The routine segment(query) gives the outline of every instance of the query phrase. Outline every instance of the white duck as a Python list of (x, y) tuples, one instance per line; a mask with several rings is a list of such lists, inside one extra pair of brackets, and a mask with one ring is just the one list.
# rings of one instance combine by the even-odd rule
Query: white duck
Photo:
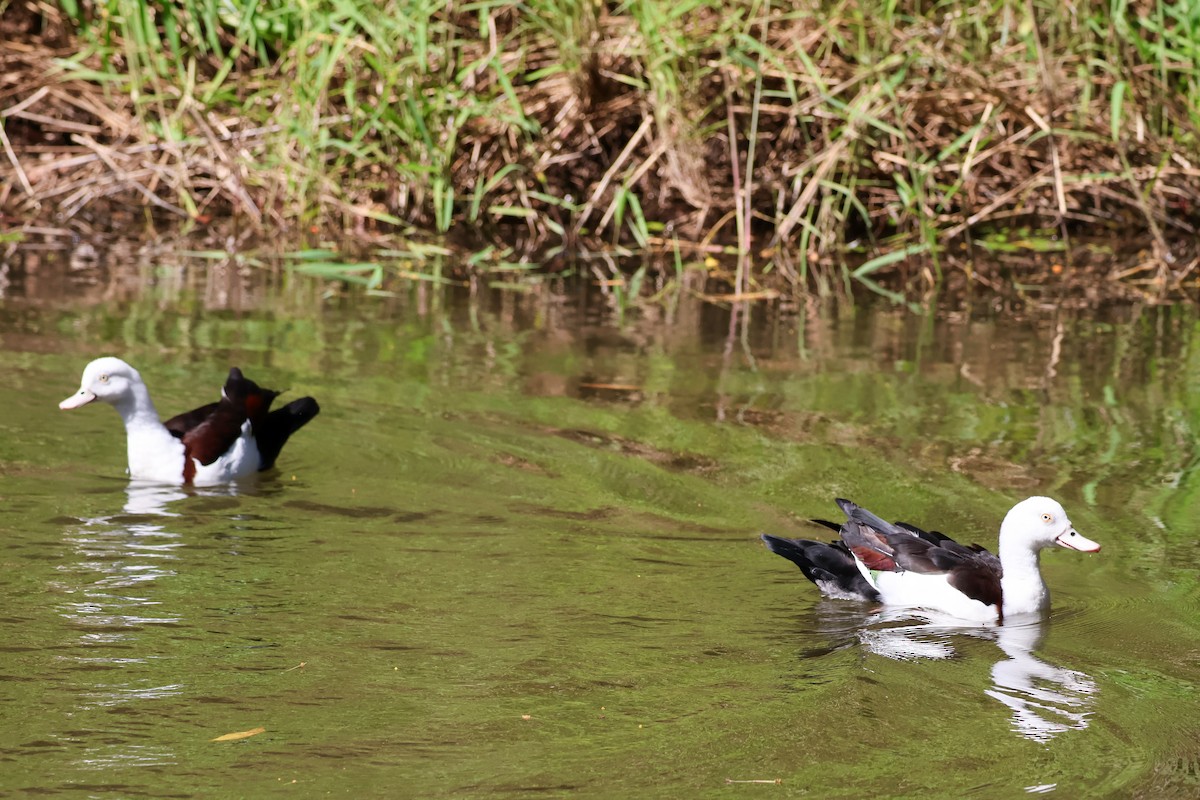
[(939, 533), (925, 531), (903, 523), (892, 524), (847, 500), (836, 500), (849, 519), (842, 525), (819, 520), (815, 521), (840, 532), (841, 540), (829, 543), (762, 535), (769, 549), (792, 561), (828, 596), (845, 599), (859, 599), (938, 612), (974, 623), (1002, 623), (1006, 617), (1043, 613), (1049, 606), (1049, 592), (1039, 570), (1039, 555), (1044, 548), (1055, 546), (1086, 552), (1098, 552), (1101, 546), (1077, 533), (1059, 502), (1046, 497), (1031, 497), (1015, 505), (1004, 518), (999, 534), (999, 558), (978, 545), (964, 546)]
[(121, 359), (104, 356), (89, 363), (84, 370), (79, 391), (59, 403), (60, 409), (74, 409), (97, 400), (111, 404), (121, 416), (127, 432), (128, 470), (131, 479), (173, 484), (209, 485), (231, 481), (272, 467), (287, 438), (320, 412), (317, 402), (311, 397), (300, 398), (273, 412), (269, 408), (278, 393), (260, 387), (232, 367), (219, 400), (162, 422), (138, 371)]

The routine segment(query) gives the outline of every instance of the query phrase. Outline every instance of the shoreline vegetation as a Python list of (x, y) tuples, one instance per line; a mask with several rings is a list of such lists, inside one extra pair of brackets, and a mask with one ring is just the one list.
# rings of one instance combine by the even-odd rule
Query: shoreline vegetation
[[(400, 256), (414, 278), (429, 278), (421, 260), (458, 252), (466, 269), (508, 275), (598, 254), (605, 275), (621, 281), (620, 257), (653, 255), (666, 273), (699, 265), (723, 280), (734, 298), (854, 284), (899, 298), (952, 281), (1000, 290), (1066, 281), (1106, 283), (1148, 294), (1186, 291), (1200, 276), (1200, 7), (1157, 0), (1063, 3), (1052, 0), (994, 0), (973, 6), (893, 0), (807, 0), (789, 5), (760, 0), (631, 0), (625, 4), (569, 0), (456, 4), (349, 0), (177, 0), (169, 3), (0, 0), (0, 238), (79, 235), (147, 225), (184, 234), (231, 226), (279, 243), (341, 242), (338, 252)], [(363, 266), (313, 247), (309, 266), (334, 278), (361, 277)]]

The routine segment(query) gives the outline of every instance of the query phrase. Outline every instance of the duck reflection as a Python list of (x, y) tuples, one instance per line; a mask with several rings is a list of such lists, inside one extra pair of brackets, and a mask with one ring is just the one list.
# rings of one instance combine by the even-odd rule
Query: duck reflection
[[(84, 730), (118, 708), (132, 727), (143, 723), (139, 717), (127, 715), (131, 707), (180, 696), (184, 690), (170, 667), (170, 640), (185, 621), (185, 610), (173, 607), (163, 586), (178, 574), (183, 539), (171, 523), (181, 515), (171, 509), (172, 504), (188, 496), (176, 486), (132, 482), (110, 493), (117, 513), (71, 521), (62, 532), (68, 550), (58, 569), (57, 589), (65, 596), (57, 608), (76, 640), (64, 650), (73, 679), (69, 687), (78, 720)], [(106, 737), (83, 737), (77, 763), (86, 770), (107, 770), (119, 766), (161, 766), (176, 763), (176, 754), (168, 747), (144, 743), (134, 733), (123, 738), (120, 727), (109, 726)]]
[(106, 504), (113, 513), (68, 520), (62, 529), (63, 550), (53, 588), (60, 597), (56, 609), (68, 640), (59, 648), (68, 679), (58, 684), (71, 711), (72, 730), (58, 735), (77, 744), (76, 764), (83, 769), (102, 771), (131, 766), (164, 766), (178, 763), (178, 754), (173, 747), (146, 742), (145, 731), (178, 713), (179, 703), (196, 689), (183, 678), (189, 673), (180, 668), (195, 650), (198, 608), (189, 604), (196, 597), (188, 573), (188, 544), (198, 513), (229, 513), (249, 487), (261, 494), (257, 482), (201, 489), (137, 481), (109, 485), (100, 496), (86, 498), (88, 505)]
[(1043, 622), (1037, 621), (1026, 624), (1006, 625), (996, 629), (996, 642), (1009, 659), (998, 661), (992, 668), (993, 688), (985, 693), (1012, 709), (1014, 729), (1027, 738), (1039, 741), (1046, 741), (1069, 730), (1081, 730), (1087, 728), (1097, 686), (1094, 680), (1083, 672), (1049, 664), (1032, 654), (1044, 637)]
[(185, 499), (188, 495), (180, 487), (140, 481), (131, 481), (126, 488), (126, 501), (122, 510), (127, 514), (167, 517), (177, 517), (180, 513), (169, 510), (170, 503)]
[[(81, 602), (67, 604), (64, 614), (76, 624), (87, 625), (102, 621), (109, 628), (124, 616), (113, 611), (151, 604), (149, 599), (130, 595), (127, 589), (175, 574), (171, 564), (175, 559), (174, 550), (180, 546), (179, 534), (167, 530), (160, 518), (177, 516), (168, 510), (168, 504), (185, 496), (176, 489), (157, 485), (129, 484), (121, 514), (89, 518), (67, 528), (65, 539), (77, 557), (73, 563), (63, 565), (59, 570), (65, 575), (78, 576), (62, 588), (81, 598)], [(145, 621), (138, 615), (134, 616), (140, 622)]]
[(232, 486), (200, 491), (162, 484), (134, 481), (125, 486), (125, 496), (120, 513), (84, 519), (67, 526), (64, 538), (76, 557), (58, 569), (63, 577), (60, 587), (78, 601), (64, 604), (62, 614), (86, 632), (102, 628), (105, 642), (123, 638), (127, 633), (152, 623), (178, 623), (181, 617), (166, 610), (161, 599), (144, 596), (129, 590), (139, 587), (150, 589), (156, 582), (176, 575), (176, 550), (183, 545), (181, 534), (169, 528), (181, 514), (172, 509), (172, 504), (195, 495), (237, 495), (237, 488)]
[[(176, 551), (182, 544), (180, 535), (167, 529), (167, 519), (177, 516), (169, 510), (169, 504), (185, 496), (175, 487), (133, 483), (127, 485), (121, 513), (85, 519), (68, 527), (63, 538), (75, 556), (60, 566), (60, 588), (70, 599), (59, 606), (60, 614), (79, 632), (80, 649), (74, 659), (82, 666), (94, 670), (122, 669), (148, 661), (138, 641), (149, 626), (178, 624), (182, 618), (154, 598), (156, 582), (175, 575)], [(140, 690), (122, 682), (98, 684), (83, 694), (82, 707), (118, 704), (135, 697)], [(166, 687), (146, 687), (152, 697)]]
[(1067, 731), (1087, 729), (1097, 690), (1096, 682), (1084, 672), (1052, 665), (1033, 654), (1045, 638), (1046, 623), (1036, 617), (1011, 621), (997, 627), (966, 627), (922, 614), (915, 623), (912, 610), (890, 609), (871, 616), (858, 631), (859, 641), (871, 652), (894, 660), (947, 659), (955, 655), (954, 638), (965, 635), (994, 641), (1006, 657), (996, 662), (991, 669), (992, 686), (984, 693), (1011, 709), (1014, 732), (1034, 741), (1045, 742)]

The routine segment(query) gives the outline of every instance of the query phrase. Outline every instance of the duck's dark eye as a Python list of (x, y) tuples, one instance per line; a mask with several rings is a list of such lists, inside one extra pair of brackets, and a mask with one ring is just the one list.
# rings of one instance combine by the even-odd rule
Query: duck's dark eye
[(109, 377), (107, 374), (103, 374), (97, 379), (102, 383), (106, 383), (109, 381)]
[(1053, 515), (1045, 512), (1042, 516), (1043, 521), (1048, 523), (1053, 521)]

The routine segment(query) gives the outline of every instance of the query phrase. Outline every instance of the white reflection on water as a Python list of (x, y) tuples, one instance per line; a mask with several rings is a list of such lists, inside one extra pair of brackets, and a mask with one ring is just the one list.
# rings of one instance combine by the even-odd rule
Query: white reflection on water
[(1088, 727), (1098, 689), (1094, 680), (1084, 672), (1050, 664), (1033, 654), (1044, 637), (1045, 623), (1039, 619), (1016, 620), (997, 627), (963, 627), (946, 618), (933, 619), (923, 613), (918, 624), (873, 627), (874, 624), (913, 619), (913, 611), (890, 609), (873, 616), (859, 631), (859, 639), (869, 651), (894, 660), (947, 659), (954, 655), (953, 636), (966, 635), (993, 640), (1007, 658), (996, 661), (991, 670), (992, 686), (984, 693), (1008, 707), (1012, 713), (1013, 731), (1028, 739), (1044, 742), (1070, 730), (1082, 730)]
[[(59, 578), (56, 588), (67, 597), (58, 607), (58, 612), (76, 634), (75, 648), (63, 659), (69, 662), (77, 682), (73, 691), (73, 704), (78, 714), (179, 696), (186, 688), (181, 684), (163, 681), (163, 675), (149, 672), (152, 663), (168, 657), (154, 644), (163, 640), (151, 630), (184, 622), (182, 610), (167, 608), (160, 582), (176, 576), (182, 536), (166, 527), (180, 515), (170, 510), (170, 504), (188, 497), (180, 488), (134, 482), (127, 485), (120, 513), (91, 518), (67, 526), (63, 538), (69, 554), (57, 568)], [(78, 763), (87, 769), (105, 769), (118, 766), (158, 766), (175, 763), (175, 755), (166, 749), (110, 740), (85, 743)]]
[[(121, 514), (85, 519), (81, 525), (72, 525), (65, 533), (64, 540), (76, 557), (57, 568), (63, 578), (60, 588), (73, 599), (60, 605), (60, 614), (74, 625), (84, 629), (79, 642), (90, 647), (118, 644), (145, 625), (180, 622), (180, 615), (165, 612), (160, 601), (150, 596), (156, 581), (174, 576), (175, 550), (182, 545), (180, 534), (167, 530), (160, 518), (170, 519), (178, 515), (168, 510), (169, 504), (187, 496), (176, 487), (131, 482), (126, 489), (126, 498)], [(113, 663), (129, 663), (123, 658)]]
[[(70, 598), (59, 605), (59, 613), (81, 632), (78, 642), (90, 649), (86, 662), (104, 661), (93, 653), (107, 646), (130, 646), (146, 626), (181, 623), (186, 618), (182, 612), (164, 607), (164, 600), (156, 596), (160, 580), (177, 576), (178, 549), (184, 545), (182, 536), (166, 527), (183, 515), (171, 509), (171, 504), (194, 495), (237, 495), (237, 486), (217, 487), (199, 492), (192, 490), (186, 492), (180, 487), (134, 481), (125, 486), (125, 499), (120, 513), (86, 519), (65, 529), (64, 539), (74, 556), (56, 567), (61, 579), (55, 588)], [(140, 662), (124, 653), (121, 658), (108, 659), (115, 665)]]
[(1084, 672), (1050, 665), (1032, 654), (1044, 635), (1041, 622), (1022, 625), (1005, 625), (997, 630), (997, 644), (1009, 658), (998, 662), (992, 668), (993, 688), (985, 693), (1011, 708), (1013, 715), (1014, 730), (1033, 740), (1046, 741), (1065, 731), (1086, 729), (1097, 690), (1096, 682)]
[(163, 747), (140, 745), (114, 745), (92, 749), (86, 757), (79, 759), (78, 763), (86, 769), (102, 771), (132, 767), (157, 767), (174, 765), (176, 761), (175, 754)]
[(168, 510), (168, 504), (185, 499), (189, 496), (179, 487), (136, 481), (131, 481), (126, 488), (127, 499), (122, 510), (128, 514), (139, 514), (169, 517), (177, 517), (181, 514)]

